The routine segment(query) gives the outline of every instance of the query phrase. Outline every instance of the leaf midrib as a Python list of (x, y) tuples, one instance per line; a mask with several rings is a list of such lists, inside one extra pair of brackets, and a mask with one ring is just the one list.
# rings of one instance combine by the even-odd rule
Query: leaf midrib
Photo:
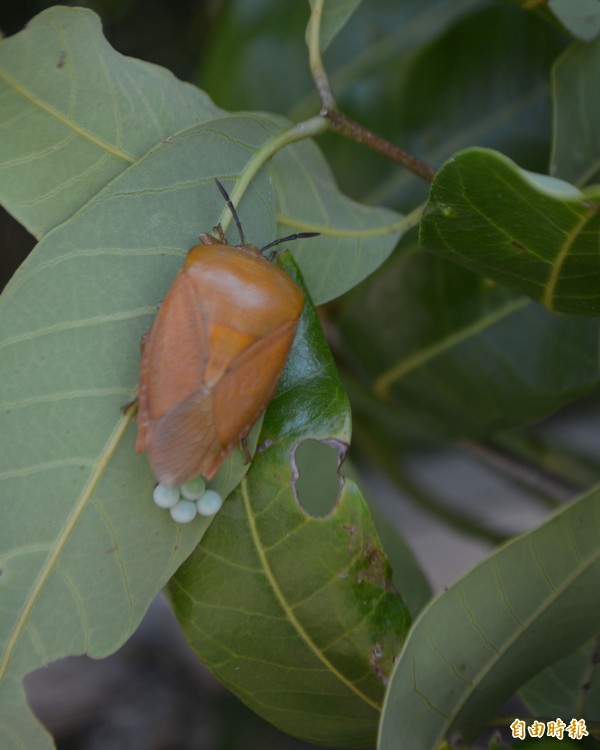
[(22, 85), (8, 73), (4, 70), (0, 69), (0, 78), (4, 80), (8, 86), (34, 106), (65, 126), (66, 128), (85, 140), (93, 144), (109, 155), (128, 164), (132, 164), (137, 161), (132, 155), (125, 151), (114, 146), (103, 139), (93, 134), (49, 104), (43, 101)]
[(95, 469), (90, 476), (56, 540), (52, 546), (51, 551), (41, 569), (10, 634), (6, 642), (6, 647), (0, 661), (0, 683), (8, 671), (13, 654), (28, 620), (51, 575), (55, 569), (57, 562), (73, 532), (82, 516), (95, 490), (105, 471), (107, 462), (120, 442), (131, 421), (131, 415), (124, 415), (119, 421), (101, 452)]
[(565, 262), (568, 257), (573, 244), (585, 226), (597, 213), (596, 208), (590, 208), (580, 216), (579, 221), (575, 223), (571, 230), (566, 236), (564, 241), (551, 266), (551, 270), (546, 284), (542, 302), (549, 310), (553, 310), (553, 300), (555, 296), (557, 286), (560, 280), (560, 275)]
[(387, 398), (390, 386), (418, 367), (423, 365), (435, 357), (456, 346), (471, 337), (491, 327), (531, 303), (530, 299), (526, 297), (521, 297), (505, 305), (498, 310), (485, 316), (432, 344), (419, 350), (410, 356), (403, 359), (392, 367), (380, 374), (375, 381), (373, 387), (374, 392), (381, 398)]
[(343, 684), (362, 701), (366, 703), (379, 714), (381, 710), (381, 706), (366, 695), (360, 690), (331, 663), (308, 634), (290, 607), (279, 585), (267, 558), (260, 540), (248, 493), (247, 479), (245, 477), (240, 484), (240, 489), (251, 534), (262, 568), (274, 594), (285, 615), (307, 647), (326, 668), (330, 672)]
[[(462, 694), (462, 698), (454, 704), (454, 709), (449, 720), (443, 722), (432, 746), (437, 746), (447, 734), (447, 730), (451, 727), (456, 718), (464, 708), (468, 701), (491, 671), (510, 649), (529, 629), (534, 622), (552, 606), (577, 579), (596, 563), (600, 560), (600, 547), (597, 552), (578, 565), (574, 572), (566, 576), (555, 595), (547, 598), (537, 607), (533, 610), (521, 626), (516, 629), (514, 633), (496, 652), (490, 659), (486, 661), (479, 673), (470, 682), (468, 688)], [(536, 539), (531, 539), (533, 545)], [(457, 590), (461, 592), (460, 585)]]

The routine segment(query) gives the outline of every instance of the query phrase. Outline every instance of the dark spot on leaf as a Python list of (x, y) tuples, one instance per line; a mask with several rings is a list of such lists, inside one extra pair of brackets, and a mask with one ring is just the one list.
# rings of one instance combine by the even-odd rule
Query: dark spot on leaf
[(355, 579), (358, 583), (367, 582), (383, 590), (396, 591), (391, 583), (391, 570), (387, 559), (380, 549), (374, 547), (370, 541), (362, 551), (361, 556), (362, 565), (361, 569), (357, 571)]
[(525, 251), (526, 247), (521, 243), (515, 240), (511, 240), (511, 245), (517, 250), (521, 252)]
[(372, 649), (369, 660), (370, 665), (374, 673), (384, 686), (388, 684), (388, 678), (384, 673), (381, 666), (381, 661), (383, 657), (383, 647), (377, 642)]
[(267, 439), (261, 445), (257, 446), (255, 453), (258, 455), (271, 447), (275, 444), (275, 441), (271, 439)]
[(61, 50), (58, 55), (56, 66), (59, 69), (64, 67), (66, 60), (67, 55), (65, 51)]

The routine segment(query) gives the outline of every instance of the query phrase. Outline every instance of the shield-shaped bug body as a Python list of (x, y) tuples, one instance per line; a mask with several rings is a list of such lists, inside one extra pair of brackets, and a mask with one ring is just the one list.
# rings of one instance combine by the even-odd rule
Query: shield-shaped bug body
[[(192, 247), (160, 307), (152, 327), (143, 339), (138, 402), (136, 453), (147, 452), (155, 477), (161, 484), (174, 487), (199, 474), (210, 480), (234, 447), (247, 436), (253, 425), (272, 399), (290, 350), (304, 305), (304, 293), (282, 270), (264, 257), (259, 249), (245, 242), (239, 220), (223, 187), (217, 182), (231, 209), (240, 232), (241, 245), (231, 246), (224, 240), (205, 233), (200, 236), (200, 244)], [(285, 241), (315, 234), (303, 233), (270, 243), (269, 247)]]

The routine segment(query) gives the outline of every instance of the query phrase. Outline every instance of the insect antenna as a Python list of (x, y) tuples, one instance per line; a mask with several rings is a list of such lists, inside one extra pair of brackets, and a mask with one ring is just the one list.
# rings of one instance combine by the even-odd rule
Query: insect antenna
[[(275, 240), (260, 248), (261, 252), (262, 252), (270, 248), (281, 244), (285, 242), (291, 241), (318, 236), (321, 233), (315, 232), (303, 232), (294, 234)], [(277, 254), (277, 250), (269, 254), (270, 259), (273, 259)]]
[(216, 177), (215, 180), (216, 184), (221, 194), (225, 200), (228, 207), (235, 221), (240, 237), (240, 244), (245, 244), (245, 240), (242, 228), (241, 223), (236, 210), (230, 199), (229, 195), (224, 187)]

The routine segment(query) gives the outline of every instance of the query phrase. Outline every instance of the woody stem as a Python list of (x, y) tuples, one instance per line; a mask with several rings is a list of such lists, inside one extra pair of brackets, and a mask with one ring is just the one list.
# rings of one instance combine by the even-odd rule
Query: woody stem
[(331, 124), (331, 129), (378, 152), (386, 158), (396, 162), (431, 184), (435, 175), (435, 170), (429, 165), (344, 115), (337, 106), (322, 59), (320, 40), (320, 34), (324, 0), (314, 0), (308, 32), (309, 63), (315, 85), (322, 105), (321, 116)]

